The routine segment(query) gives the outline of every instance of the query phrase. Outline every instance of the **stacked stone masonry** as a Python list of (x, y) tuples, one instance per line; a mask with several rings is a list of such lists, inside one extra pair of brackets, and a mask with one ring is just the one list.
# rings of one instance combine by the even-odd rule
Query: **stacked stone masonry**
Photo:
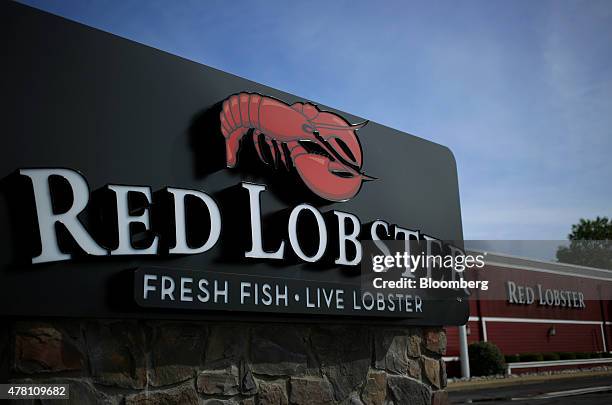
[(270, 324), (145, 321), (14, 320), (5, 322), (0, 340), (0, 355), (3, 382), (70, 383), (70, 401), (55, 401), (59, 404), (210, 404), (277, 405), (300, 404), (447, 404), (445, 365), (442, 358), (446, 348), (446, 336), (443, 328), (386, 328), (379, 326), (334, 326), (307, 324)]

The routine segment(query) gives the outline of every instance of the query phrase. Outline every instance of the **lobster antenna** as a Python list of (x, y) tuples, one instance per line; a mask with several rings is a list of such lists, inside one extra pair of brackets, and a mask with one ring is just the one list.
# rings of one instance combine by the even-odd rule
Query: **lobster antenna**
[(369, 120), (363, 121), (365, 122), (354, 124), (350, 124), (347, 126), (334, 125), (326, 124), (320, 124), (315, 122), (317, 128), (331, 129), (340, 130), (355, 130), (359, 129), (363, 127), (369, 123)]
[(366, 120), (360, 123), (354, 124), (351, 125), (352, 128), (359, 129), (363, 127), (369, 123), (369, 120)]

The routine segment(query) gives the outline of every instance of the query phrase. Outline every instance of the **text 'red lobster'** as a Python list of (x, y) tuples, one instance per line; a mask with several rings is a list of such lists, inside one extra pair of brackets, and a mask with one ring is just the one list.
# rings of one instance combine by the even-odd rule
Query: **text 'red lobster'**
[[(227, 167), (232, 168), (237, 164), (237, 157), (241, 141), (250, 129), (254, 129), (253, 141), (260, 159), (266, 163), (273, 163), (276, 169), (280, 160), (288, 170), (293, 165), (306, 186), (318, 196), (331, 201), (345, 201), (355, 196), (359, 191), (363, 181), (374, 179), (362, 173), (362, 150), (355, 131), (364, 126), (368, 122), (352, 125), (339, 115), (324, 111), (320, 111), (316, 105), (299, 102), (289, 105), (277, 99), (254, 93), (241, 92), (224, 100), (220, 114), (221, 130), (226, 142), (226, 159)], [(265, 144), (268, 149), (268, 159), (264, 155)]]

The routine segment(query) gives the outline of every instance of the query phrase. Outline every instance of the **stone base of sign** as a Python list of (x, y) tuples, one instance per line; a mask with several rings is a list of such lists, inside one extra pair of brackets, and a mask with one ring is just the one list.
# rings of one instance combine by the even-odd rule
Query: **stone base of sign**
[(70, 399), (66, 404), (289, 404), (337, 403), (344, 404), (448, 404), (446, 392), (446, 372), (442, 357), (446, 348), (446, 335), (442, 328), (387, 328), (375, 326), (334, 326), (307, 324), (271, 324), (102, 320), (12, 320), (3, 326), (0, 338), (0, 375), (5, 382), (70, 383)]

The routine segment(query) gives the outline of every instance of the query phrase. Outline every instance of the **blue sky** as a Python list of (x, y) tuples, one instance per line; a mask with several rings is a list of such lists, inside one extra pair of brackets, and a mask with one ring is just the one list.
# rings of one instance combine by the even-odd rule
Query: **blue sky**
[(465, 239), (565, 239), (571, 225), (581, 217), (612, 216), (612, 1), (467, 1), (463, 2), (285, 1), (73, 1), (25, 1), (29, 4), (106, 31), (293, 93), (448, 146), (454, 151), (458, 165)]

